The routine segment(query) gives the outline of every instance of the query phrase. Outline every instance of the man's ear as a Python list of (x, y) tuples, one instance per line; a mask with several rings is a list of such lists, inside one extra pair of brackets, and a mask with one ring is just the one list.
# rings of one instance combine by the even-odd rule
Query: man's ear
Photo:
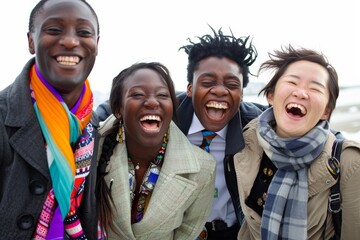
[(31, 55), (35, 54), (35, 50), (33, 38), (31, 33), (29, 32), (27, 33), (28, 41), (28, 47), (30, 54), (33, 54)]
[(97, 44), (96, 57), (98, 54), (98, 46), (100, 38), (100, 36), (98, 36), (97, 39)]
[(192, 97), (192, 85), (190, 82), (187, 86), (187, 97)]

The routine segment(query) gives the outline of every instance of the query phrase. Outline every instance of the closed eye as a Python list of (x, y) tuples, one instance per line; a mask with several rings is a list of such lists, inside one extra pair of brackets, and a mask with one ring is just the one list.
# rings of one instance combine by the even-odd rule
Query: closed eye
[(140, 97), (145, 95), (142, 93), (136, 92), (134, 93), (133, 93), (129, 96), (134, 97)]
[(312, 91), (321, 92), (323, 92), (319, 89), (315, 88), (311, 88)]
[(212, 81), (203, 81), (201, 82), (201, 86), (202, 86), (207, 88), (212, 87), (216, 85), (216, 82)]
[(81, 29), (83, 30), (78, 30), (78, 32), (79, 36), (86, 37), (90, 37), (94, 35), (93, 32), (85, 29)]
[(240, 82), (234, 81), (230, 82), (225, 83), (225, 87), (229, 89), (239, 89), (241, 86)]
[(289, 84), (297, 86), (296, 85), (298, 84), (294, 81), (288, 81)]
[(52, 35), (56, 35), (61, 34), (62, 30), (63, 29), (53, 27), (49, 28), (48, 28), (43, 31), (46, 32), (48, 34)]
[(169, 96), (169, 94), (165, 93), (162, 93), (158, 94), (158, 96), (164, 98), (168, 98)]

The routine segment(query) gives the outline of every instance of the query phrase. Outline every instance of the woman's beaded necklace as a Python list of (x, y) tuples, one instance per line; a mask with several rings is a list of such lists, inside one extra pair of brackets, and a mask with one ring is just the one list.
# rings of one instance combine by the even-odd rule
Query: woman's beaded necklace
[[(152, 161), (144, 176), (142, 183), (139, 190), (139, 198), (137, 206), (137, 210), (134, 223), (141, 221), (146, 210), (146, 208), (150, 200), (152, 192), (159, 176), (164, 157), (168, 141), (169, 132), (164, 134), (162, 145), (157, 155)], [(136, 181), (135, 176), (135, 172), (138, 168), (138, 164), (135, 168), (130, 156), (128, 156), (129, 180), (130, 193), (130, 197), (131, 205), (135, 197)]]

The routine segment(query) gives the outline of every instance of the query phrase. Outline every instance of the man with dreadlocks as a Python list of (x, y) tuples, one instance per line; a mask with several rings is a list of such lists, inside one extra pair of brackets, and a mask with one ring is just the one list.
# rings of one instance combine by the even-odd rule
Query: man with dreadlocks
[(179, 127), (193, 144), (200, 146), (203, 141), (203, 136), (209, 134), (214, 136), (209, 147), (204, 148), (216, 158), (216, 179), (212, 209), (204, 229), (197, 239), (225, 239), (229, 240), (236, 239), (242, 219), (242, 215), (237, 188), (236, 177), (234, 170), (233, 156), (244, 147), (242, 129), (249, 121), (257, 116), (264, 110), (263, 106), (242, 102), (243, 92), (249, 81), (249, 68), (257, 58), (257, 53), (248, 36), (238, 38), (233, 35), (224, 35), (220, 28), (217, 33), (212, 27), (214, 36), (206, 35), (198, 38), (198, 43), (189, 40), (190, 44), (181, 47), (188, 55), (187, 78), (188, 84), (186, 93), (179, 95), (180, 103), (178, 110), (179, 122)]

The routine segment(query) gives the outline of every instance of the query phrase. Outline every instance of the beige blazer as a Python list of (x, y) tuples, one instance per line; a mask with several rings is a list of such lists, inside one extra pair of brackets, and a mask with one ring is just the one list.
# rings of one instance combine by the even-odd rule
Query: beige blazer
[[(325, 239), (330, 239), (334, 233), (334, 228), (332, 222), (332, 218), (328, 211), (328, 198), (330, 189), (336, 182), (327, 168), (327, 161), (331, 155), (332, 145), (335, 139), (334, 135), (330, 134), (328, 139), (322, 152), (316, 160), (310, 166), (308, 172), (308, 239), (315, 240), (322, 239), (323, 232), (326, 226)], [(260, 233), (261, 217), (253, 210), (245, 204), (245, 200), (249, 195), (256, 177), (258, 173), (263, 153), (263, 149), (259, 146), (256, 131), (258, 120), (252, 120), (244, 129), (245, 148), (234, 156), (234, 163), (237, 175), (237, 179), (241, 205), (245, 216), (245, 221), (239, 232), (238, 239), (250, 239), (248, 240), (260, 239)], [(360, 181), (360, 144), (353, 141), (345, 140), (343, 146), (343, 150), (341, 156), (341, 175), (340, 188), (342, 199), (342, 226), (341, 239), (360, 239), (360, 189), (359, 185)]]
[[(162, 168), (151, 198), (148, 208), (143, 218), (139, 223), (131, 224), (130, 194), (126, 144), (117, 144), (109, 163), (108, 168), (109, 173), (105, 178), (107, 185), (113, 179), (111, 193), (114, 200), (114, 210), (115, 214), (114, 223), (116, 229), (119, 235), (113, 232), (108, 233), (109, 239), (163, 239), (189, 239), (194, 240), (202, 230), (210, 211), (214, 192), (215, 164), (215, 159), (208, 153), (196, 146), (192, 145), (173, 122), (170, 125), (170, 130), (169, 139)], [(100, 134), (107, 130), (112, 125), (115, 118), (111, 115), (102, 125), (99, 130)], [(100, 150), (104, 139), (100, 139)]]

